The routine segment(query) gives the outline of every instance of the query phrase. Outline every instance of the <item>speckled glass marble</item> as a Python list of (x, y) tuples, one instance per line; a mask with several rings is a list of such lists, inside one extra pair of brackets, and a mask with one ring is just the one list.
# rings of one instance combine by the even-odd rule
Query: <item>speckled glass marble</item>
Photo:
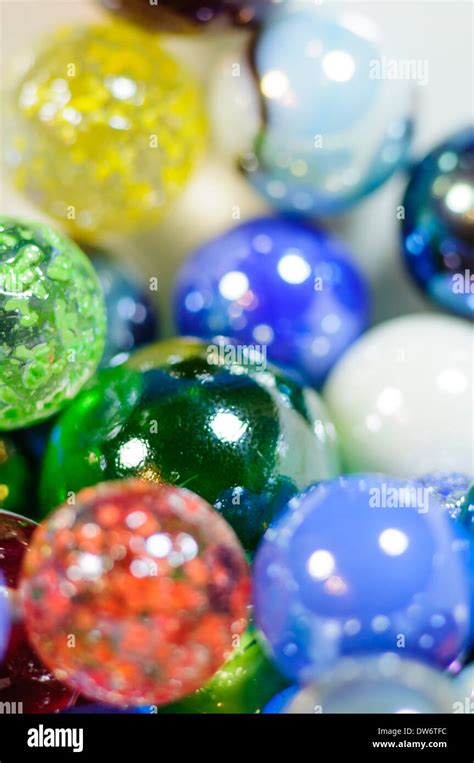
[(290, 3), (279, 12), (271, 14), (248, 48), (247, 56), (228, 51), (218, 66), (210, 104), (216, 141), (227, 154), (240, 161), (240, 165), (254, 185), (276, 208), (301, 215), (332, 214), (343, 211), (375, 189), (406, 163), (412, 133), (413, 83), (402, 76), (388, 76), (383, 63), (398, 55), (371, 20), (353, 13), (337, 13), (306, 3)]
[(72, 399), (95, 371), (102, 355), (105, 338), (105, 309), (100, 283), (88, 259), (75, 244), (50, 227), (41, 223), (1, 217), (0, 222), (0, 430), (11, 430), (31, 425), (56, 413), (66, 401)]
[(7, 598), (7, 592), (3, 575), (0, 571), (0, 665), (4, 655), (8, 641), (10, 630), (10, 609)]
[(32, 505), (33, 496), (30, 483), (30, 467), (24, 455), (10, 438), (1, 436), (0, 441), (0, 508), (8, 511), (29, 513), (37, 507)]
[(151, 292), (147, 293), (145, 285), (129, 266), (99, 250), (86, 248), (86, 252), (90, 258), (101, 284), (105, 300), (107, 321), (107, 332), (105, 348), (101, 362), (101, 366), (117, 365), (125, 361), (134, 350), (158, 339), (158, 316), (151, 299)]
[(373, 328), (353, 344), (331, 372), (324, 390), (324, 395), (340, 438), (346, 471), (376, 471), (408, 478), (429, 473), (458, 471), (470, 475), (474, 462), (474, 445), (471, 425), (474, 420), (474, 403), (472, 392), (474, 385), (474, 330), (467, 322), (455, 317), (430, 314), (419, 314), (395, 318)]
[(378, 475), (352, 475), (318, 485), (290, 501), (287, 509), (268, 531), (258, 551), (254, 567), (254, 596), (256, 623), (263, 632), (281, 670), (301, 684), (306, 684), (343, 656), (397, 650), (440, 667), (447, 667), (467, 647), (470, 615), (467, 568), (453, 548), (454, 534), (448, 518), (435, 496), (415, 489), (416, 483), (403, 482)]
[(375, 657), (342, 659), (337, 666), (321, 675), (315, 685), (301, 690), (283, 710), (284, 713), (300, 714), (340, 713), (347, 714), (411, 714), (453, 713), (453, 688), (450, 680), (442, 673), (423, 664), (394, 654), (383, 654)]
[(222, 664), (232, 651), (233, 639), (245, 630), (251, 583), (244, 554), (230, 526), (204, 501), (192, 492), (166, 485), (154, 485), (138, 480), (100, 485), (80, 492), (74, 506), (65, 505), (50, 515), (35, 533), (23, 565), (21, 594), (26, 627), (32, 644), (56, 676), (91, 699), (121, 705), (165, 704), (200, 688)]
[(259, 218), (241, 224), (197, 249), (190, 257), (177, 276), (174, 299), (175, 321), (181, 334), (209, 337), (219, 334), (233, 337), (237, 341), (265, 348), (271, 361), (298, 371), (310, 386), (320, 386), (339, 356), (367, 328), (369, 317), (369, 290), (363, 275), (352, 262), (342, 242), (320, 228), (311, 227), (295, 221), (275, 218)]
[(108, 9), (145, 26), (167, 31), (192, 32), (211, 27), (216, 23), (232, 22), (238, 24), (247, 24), (257, 21), (261, 14), (274, 3), (278, 3), (282, 0), (100, 0), (101, 4)]
[(109, 233), (121, 234), (152, 226), (163, 213), (168, 203), (184, 186), (203, 147), (206, 130), (206, 122), (199, 92), (190, 75), (160, 45), (158, 40), (130, 25), (117, 22), (102, 25), (76, 26), (61, 29), (43, 43), (30, 67), (15, 86), (10, 98), (11, 105), (5, 117), (5, 158), (16, 187), (80, 239), (94, 239)]
[(193, 694), (177, 703), (164, 707), (159, 711), (163, 713), (200, 714), (251, 714), (260, 713), (270, 698), (288, 684), (265, 654), (256, 637), (255, 628), (249, 628), (240, 640), (240, 645), (236, 648), (227, 661), (207, 683)]
[(334, 429), (317, 394), (267, 365), (259, 354), (229, 343), (209, 344), (196, 339), (181, 338), (158, 343), (138, 351), (122, 366), (102, 371), (94, 382), (68, 409), (53, 429), (44, 461), (41, 484), (43, 510), (49, 510), (67, 499), (70, 492), (101, 481), (129, 477), (138, 477), (155, 482), (163, 481), (189, 488), (214, 505), (232, 525), (246, 549), (253, 549), (276, 513), (292, 495), (315, 480), (328, 478), (340, 472)]
[[(69, 688), (55, 679), (38, 657), (28, 640), (23, 622), (16, 620), (13, 624), (4, 660), (0, 664), (0, 703), (9, 703), (12, 713), (50, 713), (70, 706), (74, 703), (76, 696)], [(35, 522), (16, 514), (0, 510), (0, 572), (3, 576), (7, 586), (11, 589), (17, 589), (22, 561), (31, 539), (32, 534), (37, 526)]]
[(402, 224), (403, 248), (404, 257), (408, 270), (423, 293), (436, 304), (451, 312), (474, 320), (474, 128), (470, 127), (454, 134), (437, 146), (414, 167), (403, 201), (405, 215)]

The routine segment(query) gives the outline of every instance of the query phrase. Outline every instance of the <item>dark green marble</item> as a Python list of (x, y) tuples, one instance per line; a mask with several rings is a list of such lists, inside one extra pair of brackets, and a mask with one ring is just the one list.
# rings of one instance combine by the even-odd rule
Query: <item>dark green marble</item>
[(275, 514), (291, 495), (315, 481), (337, 475), (339, 467), (333, 428), (316, 393), (299, 387), (295, 382), (272, 369), (254, 365), (212, 361), (207, 344), (199, 340), (177, 339), (152, 345), (134, 354), (124, 366), (103, 370), (60, 417), (50, 436), (42, 471), (41, 492), (43, 512), (49, 511), (83, 487), (107, 480), (135, 477), (185, 486), (215, 505), (232, 524), (246, 549), (253, 549)]

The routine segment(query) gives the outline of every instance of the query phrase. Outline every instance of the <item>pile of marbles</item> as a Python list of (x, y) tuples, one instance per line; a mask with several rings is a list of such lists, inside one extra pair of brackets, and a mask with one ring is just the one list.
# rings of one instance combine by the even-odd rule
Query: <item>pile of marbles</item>
[[(409, 275), (440, 311), (402, 316), (373, 327), (369, 282), (346, 244), (314, 219), (347, 211), (407, 165), (414, 124), (413, 95), (408, 82), (367, 77), (368, 66), (389, 44), (379, 30), (298, 2), (100, 0), (105, 12), (101, 24), (63, 29), (43, 42), (7, 98), (5, 160), (13, 184), (55, 223), (0, 216), (0, 699), (28, 712), (255, 713), (453, 712), (474, 694), (470, 656), (474, 647), (474, 563), (473, 341), (474, 291), (467, 282), (473, 261), (474, 129), (461, 129), (410, 169), (399, 247)], [(157, 223), (192, 176), (210, 131), (216, 147), (270, 203), (275, 213), (242, 222), (195, 250), (176, 274), (172, 311), (178, 336), (162, 339), (153, 296), (136, 270), (101, 249), (100, 238), (107, 231), (126, 236)], [(216, 68), (207, 106), (193, 77), (163, 43), (161, 33), (217, 35), (232, 24), (249, 38), (235, 78), (226, 55)]]

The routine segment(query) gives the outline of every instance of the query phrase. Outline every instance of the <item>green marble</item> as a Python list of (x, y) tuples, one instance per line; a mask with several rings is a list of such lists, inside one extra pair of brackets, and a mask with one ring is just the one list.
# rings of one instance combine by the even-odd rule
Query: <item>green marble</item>
[(42, 470), (41, 491), (42, 505), (45, 512), (60, 504), (81, 488), (106, 480), (135, 477), (185, 486), (208, 500), (230, 521), (246, 549), (253, 549), (274, 516), (292, 495), (316, 481), (334, 476), (340, 472), (334, 429), (317, 394), (302, 387), (278, 371), (254, 362), (251, 355), (238, 363), (210, 353), (208, 344), (199, 340), (175, 339), (150, 346), (134, 354), (124, 366), (103, 370), (63, 413), (51, 433)]
[(72, 399), (95, 371), (102, 355), (105, 339), (105, 305), (97, 275), (85, 254), (72, 242), (50, 227), (41, 223), (0, 217), (0, 430), (11, 430), (25, 427), (45, 419), (58, 411), (66, 401)]
[(10, 438), (1, 436), (0, 441), (0, 509), (31, 516), (33, 504), (36, 503), (31, 491), (30, 473), (29, 464), (23, 455), (17, 448)]
[(265, 654), (257, 639), (253, 628), (249, 628), (243, 636), (240, 644), (222, 668), (205, 685), (190, 696), (179, 702), (158, 709), (158, 714), (259, 714), (273, 696), (289, 685), (288, 680), (281, 675)]

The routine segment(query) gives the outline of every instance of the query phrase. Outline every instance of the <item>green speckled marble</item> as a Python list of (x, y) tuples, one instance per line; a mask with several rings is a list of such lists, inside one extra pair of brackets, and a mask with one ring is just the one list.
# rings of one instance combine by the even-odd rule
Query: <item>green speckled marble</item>
[(274, 368), (255, 365), (251, 362), (231, 363), (210, 353), (206, 342), (181, 338), (151, 345), (137, 352), (123, 366), (104, 370), (61, 415), (50, 436), (42, 471), (41, 490), (43, 511), (47, 511), (60, 504), (81, 488), (106, 480), (135, 477), (185, 486), (213, 504), (232, 525), (245, 548), (252, 551), (275, 515), (292, 495), (316, 481), (334, 476), (340, 472), (334, 429), (317, 394), (304, 388)]
[(30, 469), (27, 460), (17, 448), (10, 438), (1, 436), (0, 441), (0, 509), (30, 516), (34, 513), (36, 506), (35, 496), (31, 490)]
[(255, 629), (251, 626), (242, 637), (241, 643), (224, 665), (203, 687), (181, 701), (158, 709), (160, 714), (259, 714), (273, 696), (289, 685), (288, 680), (280, 674), (278, 670), (266, 656), (256, 637)]
[(12, 430), (28, 426), (55, 414), (66, 401), (73, 398), (95, 371), (102, 355), (105, 339), (105, 306), (99, 281), (89, 260), (75, 244), (50, 227), (41, 223), (0, 217), (0, 430)]

